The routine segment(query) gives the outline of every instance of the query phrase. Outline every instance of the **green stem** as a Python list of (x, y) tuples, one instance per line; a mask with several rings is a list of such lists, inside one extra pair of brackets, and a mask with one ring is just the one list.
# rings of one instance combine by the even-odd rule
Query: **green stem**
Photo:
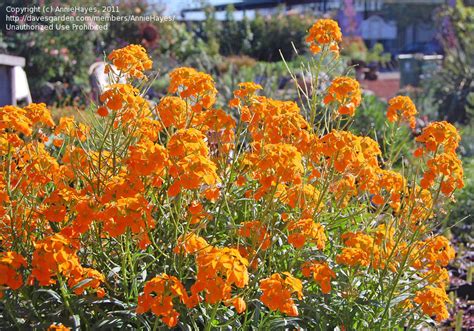
[(209, 320), (205, 327), (204, 331), (210, 331), (212, 329), (212, 325), (216, 315), (218, 308), (218, 304), (215, 304), (211, 313), (210, 319)]

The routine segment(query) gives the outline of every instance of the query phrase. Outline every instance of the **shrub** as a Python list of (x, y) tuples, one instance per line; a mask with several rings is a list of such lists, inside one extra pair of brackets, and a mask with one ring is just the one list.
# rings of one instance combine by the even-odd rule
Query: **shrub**
[[(125, 78), (128, 83), (112, 85), (100, 98), (102, 104), (81, 124), (65, 116), (55, 124), (44, 104), (33, 104), (23, 108), (8, 106), (0, 108), (1, 205), (0, 214), (1, 323), (3, 328), (57, 328), (67, 326), (86, 329), (113, 328), (168, 328), (193, 329), (231, 328), (284, 329), (290, 327), (309, 329), (375, 329), (412, 328), (448, 318), (446, 287), (449, 276), (445, 268), (456, 253), (446, 238), (432, 233), (436, 225), (435, 213), (462, 183), (462, 168), (455, 152), (460, 139), (456, 129), (446, 122), (430, 123), (417, 139), (416, 159), (409, 165), (392, 144), (385, 155), (375, 140), (349, 132), (349, 121), (361, 102), (361, 91), (355, 79), (343, 76), (330, 81), (325, 89), (317, 89), (323, 62), (332, 68), (338, 60), (338, 28), (332, 20), (317, 21), (308, 39), (315, 58), (310, 63), (313, 92), (305, 97), (303, 112), (293, 101), (281, 101), (258, 95), (261, 86), (251, 81), (239, 84), (226, 108), (236, 110), (237, 118), (214, 106), (218, 92), (210, 75), (188, 67), (172, 70), (167, 94), (153, 109), (142, 96), (149, 83), (143, 72), (152, 65), (143, 48), (135, 45), (118, 50), (108, 57), (117, 68), (107, 67), (114, 79)], [(398, 98), (389, 102), (387, 129), (391, 133), (412, 122), (416, 112), (410, 98)], [(391, 168), (400, 158), (404, 162), (401, 171)]]
[(442, 69), (437, 74), (427, 85), (428, 89), (432, 90), (435, 100), (434, 104), (438, 112), (439, 118), (452, 122), (457, 122), (463, 124), (469, 124), (470, 120), (474, 113), (474, 15), (474, 8), (463, 5), (463, 1), (458, 1), (454, 8), (448, 7), (443, 13), (441, 18), (450, 20), (454, 36), (451, 35), (443, 40), (445, 52), (445, 56)]

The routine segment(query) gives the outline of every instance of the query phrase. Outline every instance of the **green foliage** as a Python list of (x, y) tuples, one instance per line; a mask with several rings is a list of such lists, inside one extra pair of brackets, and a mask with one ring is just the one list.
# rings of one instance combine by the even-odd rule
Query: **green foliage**
[(451, 209), (446, 218), (446, 222), (445, 226), (451, 228), (451, 232), (458, 238), (463, 241), (468, 243), (473, 241), (474, 235), (474, 230), (473, 226), (474, 214), (474, 157), (464, 158), (463, 161), (465, 187), (455, 194), (456, 202), (452, 204)]
[(390, 53), (384, 53), (384, 48), (381, 43), (377, 43), (370, 49), (368, 49), (363, 40), (359, 37), (348, 37), (343, 42), (342, 55), (346, 56), (353, 60), (362, 61), (368, 63), (379, 63), (383, 65), (391, 61), (391, 57)]
[(426, 4), (428, 3), (420, 4), (415, 2), (402, 4), (395, 1), (391, 1), (391, 3), (384, 3), (382, 10), (382, 15), (389, 17), (397, 22), (397, 26), (402, 30), (412, 24), (421, 23), (432, 22), (432, 17), (433, 11), (439, 6), (436, 4)]
[(433, 77), (432, 82), (428, 84), (428, 88), (433, 90), (435, 102), (438, 112), (439, 118), (447, 120), (451, 122), (458, 122), (467, 125), (474, 114), (474, 8), (463, 5), (462, 1), (458, 1), (456, 7), (452, 8), (447, 8), (440, 18), (440, 22), (444, 19), (449, 18), (451, 22), (456, 37), (456, 41), (444, 40), (445, 46), (445, 55), (443, 67), (437, 75)]
[(386, 110), (387, 104), (374, 95), (370, 95), (364, 94), (361, 105), (357, 112), (355, 113), (354, 120), (352, 127), (355, 133), (362, 135), (368, 135), (372, 136), (381, 137), (382, 133), (386, 120)]
[(314, 21), (316, 17), (305, 15), (288, 15), (282, 12), (272, 16), (266, 17), (257, 13), (255, 18), (252, 20), (245, 18), (241, 21), (236, 21), (233, 15), (233, 10), (231, 6), (227, 10), (227, 19), (223, 23), (218, 35), (220, 47), (220, 53), (224, 55), (247, 55), (256, 59), (264, 61), (281, 61), (280, 49), (285, 59), (292, 60), (295, 56), (294, 50), (292, 44), (294, 44), (296, 49), (301, 50), (305, 48), (304, 38), (309, 28)]

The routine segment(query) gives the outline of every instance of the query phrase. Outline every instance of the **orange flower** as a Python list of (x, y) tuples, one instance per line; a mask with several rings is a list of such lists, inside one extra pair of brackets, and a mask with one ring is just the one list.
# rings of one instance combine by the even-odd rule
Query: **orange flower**
[(47, 331), (67, 331), (71, 330), (70, 328), (65, 326), (61, 323), (53, 323), (55, 324), (51, 324), (48, 328)]
[(114, 84), (109, 86), (109, 88), (100, 95), (100, 102), (106, 104), (98, 108), (98, 114), (103, 117), (108, 116), (109, 112), (108, 109), (116, 113), (116, 117), (124, 123), (150, 115), (150, 110), (147, 101), (139, 94), (139, 90), (128, 84)]
[(430, 285), (441, 288), (442, 289), (446, 289), (450, 282), (450, 278), (448, 270), (444, 268), (437, 266), (435, 266), (421, 273), (422, 278), (426, 279), (426, 280)]
[(189, 233), (178, 238), (177, 244), (173, 250), (174, 253), (180, 254), (184, 253), (185, 254), (194, 254), (212, 248), (212, 246), (208, 244), (205, 239), (193, 233)]
[(438, 235), (434, 237), (429, 238), (422, 242), (417, 243), (418, 248), (416, 251), (417, 254), (413, 256), (413, 266), (418, 269), (426, 268), (430, 269), (434, 269), (438, 267), (446, 267), (450, 261), (454, 259), (455, 255), (455, 251), (452, 247), (448, 239), (443, 236)]
[(431, 317), (433, 317), (439, 322), (445, 320), (449, 317), (449, 313), (447, 309), (446, 304), (451, 302), (444, 289), (436, 287), (428, 286), (422, 290), (417, 292), (415, 297), (413, 301), (421, 306), (423, 312)]
[(196, 258), (196, 262), (198, 266), (197, 281), (191, 286), (192, 298), (188, 306), (192, 306), (199, 301), (199, 292), (205, 292), (205, 299), (208, 304), (215, 304), (221, 302), (233, 304), (237, 311), (243, 308), (242, 303), (238, 301), (232, 302), (232, 297), (231, 293), (233, 284), (240, 289), (248, 285), (249, 277), (247, 270), (248, 263), (247, 259), (243, 258), (238, 250), (231, 248), (223, 248), (211, 247), (213, 248), (199, 252)]
[(234, 297), (236, 298), (233, 298), (227, 302), (226, 301), (226, 305), (230, 305), (234, 306), (234, 307), (239, 314), (243, 313), (247, 308), (247, 307), (246, 303), (243, 298), (239, 297)]
[(158, 176), (163, 176), (165, 169), (169, 166), (168, 151), (162, 146), (147, 139), (142, 139), (134, 145), (129, 147), (129, 157), (127, 161), (131, 174), (138, 176), (147, 176), (151, 175)]
[(276, 273), (267, 278), (260, 281), (260, 288), (263, 293), (260, 300), (271, 310), (278, 310), (290, 316), (298, 316), (298, 310), (291, 296), (295, 293), (300, 301), (303, 297), (302, 290), (302, 284), (300, 280), (294, 277), (289, 272), (283, 272), (282, 274)]
[(207, 140), (210, 150), (211, 155), (217, 157), (221, 156), (225, 157), (230, 150), (234, 147), (235, 135), (234, 137), (235, 120), (221, 109), (212, 109), (196, 114), (193, 119), (192, 125), (200, 130), (204, 134), (207, 136)]
[(377, 184), (380, 188), (385, 190), (390, 196), (390, 205), (394, 210), (398, 211), (401, 205), (401, 199), (402, 193), (406, 191), (407, 182), (405, 178), (400, 174), (394, 171), (388, 170), (381, 170), (379, 180)]
[(36, 244), (32, 259), (32, 270), (30, 278), (31, 282), (35, 279), (38, 280), (40, 286), (47, 286), (55, 283), (54, 276), (60, 274), (67, 278), (79, 279), (83, 274), (83, 269), (79, 261), (77, 254), (77, 250), (73, 243), (58, 232)]
[[(103, 222), (103, 230), (113, 237), (117, 237), (123, 234), (129, 229), (132, 233), (137, 235), (141, 239), (140, 246), (144, 246), (148, 245), (148, 235), (146, 230), (151, 229), (155, 227), (155, 221), (151, 215), (151, 209), (149, 204), (142, 193), (137, 193), (130, 196), (118, 196), (105, 204), (102, 212), (98, 214), (98, 218)], [(103, 198), (105, 202), (108, 198)]]
[(206, 157), (209, 155), (209, 150), (205, 141), (205, 136), (199, 131), (193, 128), (188, 129), (181, 129), (175, 132), (173, 136), (170, 139), (167, 146), (170, 156), (178, 158), (184, 158), (190, 155), (198, 155)]
[[(99, 298), (104, 297), (105, 293), (104, 289), (100, 287), (101, 283), (105, 283), (105, 278), (103, 274), (96, 270), (89, 268), (83, 268), (83, 273), (81, 277), (75, 278), (71, 278), (68, 283), (69, 287), (74, 289), (75, 295), (82, 295), (86, 290), (95, 292)], [(79, 284), (84, 281), (88, 281), (86, 283), (80, 286)]]
[[(235, 98), (229, 101), (229, 107), (235, 107), (239, 106), (244, 102), (252, 103), (256, 91), (260, 89), (262, 89), (262, 85), (256, 84), (252, 82), (243, 82), (238, 84), (239, 87), (240, 88), (234, 91), (234, 96)], [(244, 119), (241, 120), (245, 121)]]
[(320, 197), (320, 193), (313, 185), (307, 184), (299, 184), (297, 185), (293, 185), (288, 188), (284, 185), (279, 185), (277, 189), (276, 195), (282, 202), (286, 204), (292, 208), (299, 208), (303, 210), (309, 214), (313, 214), (315, 210), (319, 207), (318, 205)]
[(441, 175), (443, 179), (441, 183), (441, 192), (448, 197), (456, 188), (460, 189), (464, 187), (462, 163), (456, 155), (452, 153), (442, 153), (427, 162), (428, 169), (426, 170), (420, 183), (422, 188), (427, 189), (433, 186), (437, 177)]
[(380, 254), (379, 249), (375, 242), (374, 238), (361, 232), (354, 233), (352, 232), (346, 232), (341, 237), (346, 247), (343, 248), (341, 253), (336, 256), (337, 263), (349, 266), (357, 266), (355, 265), (368, 266), (372, 263), (373, 268), (380, 267)]
[(336, 103), (338, 107), (337, 110), (339, 114), (344, 115), (354, 116), (356, 108), (360, 105), (361, 101), (361, 91), (359, 83), (355, 79), (348, 77), (336, 77), (331, 83), (327, 91), (327, 95), (324, 99), (324, 104)]
[(438, 148), (443, 147), (445, 152), (454, 154), (460, 142), (461, 138), (456, 128), (451, 124), (445, 121), (435, 122), (431, 123), (423, 129), (422, 133), (416, 139), (417, 142), (423, 143), (428, 151), (432, 152), (436, 152)]
[(288, 229), (290, 233), (288, 237), (288, 242), (296, 248), (301, 248), (306, 242), (306, 241), (314, 243), (319, 250), (325, 249), (325, 244), (327, 240), (324, 230), (323, 226), (319, 223), (315, 223), (312, 219), (302, 219), (298, 221), (293, 221), (289, 223)]
[(290, 183), (297, 184), (301, 183), (301, 176), (303, 172), (302, 159), (301, 155), (294, 146), (287, 144), (268, 144), (263, 146), (262, 151), (248, 154), (244, 162), (253, 166), (255, 170), (254, 174), (254, 178), (258, 179), (261, 185), (260, 190), (256, 193), (255, 198), (258, 199), (269, 190), (269, 188), (281, 183)]
[(31, 121), (33, 125), (39, 123), (43, 124), (49, 127), (53, 127), (55, 125), (50, 112), (46, 107), (46, 104), (42, 103), (36, 104), (38, 103), (32, 103), (23, 108), (26, 112), (26, 115)]
[[(152, 68), (153, 63), (147, 54), (145, 49), (140, 45), (134, 45), (132, 44), (120, 49), (114, 50), (109, 54), (108, 58), (113, 64), (119, 72), (115, 72), (116, 75), (125, 74), (138, 79), (147, 79), (143, 72)], [(115, 69), (108, 64), (105, 68), (105, 73), (109, 73)]]
[[(82, 142), (86, 140), (86, 138), (90, 131), (89, 127), (82, 123), (76, 123), (73, 117), (61, 117), (58, 125), (56, 126), (54, 131), (55, 135), (59, 135), (63, 134), (72, 138), (78, 138)], [(55, 140), (54, 142), (55, 146), (60, 147), (58, 144), (62, 145), (63, 141), (61, 140)]]
[(314, 281), (315, 281), (320, 285), (323, 294), (328, 294), (331, 290), (331, 279), (336, 278), (336, 275), (332, 269), (328, 265), (326, 262), (318, 261), (311, 261), (309, 262), (305, 262), (302, 267), (302, 273), (304, 277), (313, 277)]
[(166, 128), (173, 126), (179, 129), (185, 128), (189, 113), (187, 104), (184, 100), (178, 97), (170, 96), (166, 96), (160, 100), (155, 109), (161, 120)]
[(28, 118), (26, 110), (15, 106), (9, 106), (0, 107), (0, 132), (4, 132), (6, 128), (7, 129), (11, 129), (19, 132), (27, 136), (32, 135), (32, 121)]
[(336, 263), (351, 266), (361, 265), (364, 266), (368, 266), (370, 262), (370, 257), (367, 252), (360, 248), (348, 247), (344, 247), (341, 253), (336, 256)]
[(398, 96), (393, 98), (388, 101), (389, 106), (387, 112), (387, 117), (390, 122), (397, 122), (400, 118), (409, 124), (409, 126), (413, 129), (415, 128), (416, 122), (415, 116), (417, 113), (416, 107), (412, 101), (408, 96)]
[(188, 189), (190, 190), (197, 189), (204, 184), (211, 186), (217, 184), (218, 178), (216, 171), (218, 167), (208, 158), (209, 150), (205, 142), (205, 137), (202, 133), (195, 129), (180, 129), (171, 137), (167, 147), (173, 164), (170, 169), (170, 174), (175, 180), (173, 184), (169, 187), (168, 192), (169, 196), (176, 196), (183, 189)]
[(137, 312), (139, 315), (151, 310), (156, 315), (161, 318), (166, 325), (171, 328), (175, 326), (178, 322), (179, 313), (174, 308), (176, 301), (183, 303), (187, 303), (188, 297), (185, 288), (177, 278), (164, 273), (161, 275), (153, 278), (145, 283), (144, 293), (140, 295), (138, 299)]
[(309, 125), (300, 112), (298, 105), (292, 101), (281, 101), (263, 97), (254, 97), (253, 102), (248, 106), (241, 107), (241, 120), (249, 123), (249, 130), (254, 141), (259, 143), (263, 141), (274, 144), (280, 143), (293, 144), (301, 153), (310, 141), (310, 135), (308, 131)]
[(204, 251), (197, 255), (198, 273), (198, 279), (202, 276), (205, 278), (219, 276), (225, 278), (228, 284), (233, 284), (240, 288), (245, 287), (248, 283), (249, 280), (247, 271), (248, 261), (240, 255), (239, 251), (235, 249), (226, 247), (222, 248), (218, 248), (214, 247), (212, 250)]
[(306, 40), (310, 45), (310, 49), (312, 53), (316, 54), (320, 52), (322, 47), (328, 46), (330, 51), (334, 52), (337, 55), (339, 55), (339, 44), (342, 40), (342, 35), (341, 31), (337, 22), (331, 19), (319, 19), (310, 29)]
[(352, 197), (356, 196), (358, 192), (355, 182), (355, 176), (348, 174), (342, 178), (331, 185), (330, 190), (334, 195), (336, 200), (340, 203), (341, 207), (346, 207)]
[(259, 90), (263, 88), (260, 84), (258, 84), (251, 82), (243, 82), (238, 84), (239, 88), (238, 90), (234, 91), (234, 92), (235, 97), (241, 98), (241, 99), (253, 94), (258, 90)]
[[(379, 168), (377, 157), (382, 154), (377, 142), (368, 137), (362, 137), (356, 136), (349, 132), (334, 130), (322, 137), (318, 146), (322, 155), (326, 157), (326, 161), (329, 165), (333, 164), (335, 169), (340, 173), (347, 171), (360, 177), (363, 173), (364, 169), (373, 172), (377, 172)], [(360, 182), (367, 182), (366, 178)]]
[(217, 91), (214, 85), (214, 81), (210, 75), (200, 72), (199, 72), (192, 68), (183, 67), (175, 69), (169, 74), (170, 78), (170, 84), (168, 88), (169, 93), (179, 93), (181, 98), (191, 98), (193, 104), (191, 107), (193, 111), (198, 112), (202, 110), (202, 108), (211, 108), (214, 103), (215, 103)]
[(261, 221), (255, 220), (257, 221), (249, 221), (242, 223), (242, 227), (238, 231), (239, 235), (245, 238), (249, 238), (251, 242), (252, 246), (256, 248), (259, 247), (263, 250), (265, 250), (269, 248), (271, 244), (271, 239), (269, 234), (267, 231), (267, 227), (260, 222)]
[[(5, 252), (0, 252), (0, 285), (9, 287), (13, 290), (20, 288), (23, 284), (23, 280), (21, 274), (18, 273), (18, 270), (22, 268), (26, 268), (27, 263), (23, 256), (15, 252), (11, 251), (7, 251)], [(3, 293), (0, 289), (0, 298), (2, 297)]]

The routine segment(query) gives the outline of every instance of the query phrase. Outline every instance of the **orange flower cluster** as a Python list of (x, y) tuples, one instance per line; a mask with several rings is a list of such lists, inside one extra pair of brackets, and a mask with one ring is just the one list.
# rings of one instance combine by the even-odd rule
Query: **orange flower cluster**
[(156, 178), (164, 175), (164, 171), (169, 165), (169, 158), (168, 151), (162, 146), (147, 139), (142, 139), (133, 146), (129, 146), (129, 156), (127, 160), (127, 163), (132, 174), (138, 176), (148, 176), (152, 175)]
[(434, 153), (433, 157), (427, 161), (427, 168), (420, 183), (421, 188), (428, 189), (434, 186), (436, 178), (440, 175), (442, 179), (440, 186), (441, 191), (444, 195), (449, 196), (453, 193), (456, 188), (460, 189), (464, 187), (462, 164), (455, 152), (461, 139), (456, 129), (452, 124), (443, 121), (431, 123), (423, 130), (421, 135), (416, 138), (416, 141), (424, 144), (424, 148), (420, 147), (415, 152), (415, 156), (421, 156), (430, 152)]
[[(9, 139), (14, 139), (14, 136), (8, 135), (8, 132), (15, 132), (20, 133), (26, 136), (30, 136), (33, 132), (33, 129), (38, 125), (44, 125), (48, 127), (53, 127), (55, 124), (48, 109), (44, 103), (32, 103), (23, 108), (7, 105), (9, 106), (0, 107), (0, 137), (4, 138), (6, 133)], [(9, 142), (13, 144), (13, 141)]]
[(212, 156), (218, 158), (219, 156), (226, 157), (231, 150), (235, 147), (235, 138), (234, 131), (236, 124), (235, 120), (221, 109), (213, 109), (197, 114), (193, 119), (192, 124), (207, 136), (208, 143)]
[(315, 54), (321, 52), (322, 48), (326, 46), (330, 48), (328, 49), (333, 52), (337, 55), (339, 55), (339, 43), (342, 42), (342, 34), (339, 26), (337, 22), (331, 19), (319, 19), (310, 29), (308, 34), (306, 38), (306, 42), (310, 43), (310, 50)]
[(444, 290), (436, 287), (428, 286), (424, 290), (416, 292), (416, 297), (414, 298), (414, 302), (420, 304), (423, 312), (429, 316), (434, 316), (437, 321), (441, 321), (445, 320), (449, 317), (449, 313), (446, 307), (446, 303), (452, 303), (448, 296)]
[(306, 242), (314, 243), (319, 250), (324, 250), (327, 239), (326, 235), (325, 235), (323, 226), (319, 223), (315, 223), (312, 219), (302, 219), (297, 221), (291, 221), (289, 224), (288, 229), (290, 233), (288, 237), (288, 242), (296, 248), (300, 248), (304, 246)]
[(416, 269), (421, 271), (423, 276), (429, 284), (444, 290), (449, 281), (449, 276), (448, 271), (444, 268), (455, 258), (455, 251), (451, 246), (449, 240), (443, 236), (438, 235), (427, 239), (426, 240), (417, 242), (414, 250), (411, 254), (411, 265)]
[[(99, 286), (105, 282), (105, 276), (97, 270), (90, 268), (83, 268), (83, 273), (81, 277), (77, 278), (70, 278), (68, 284), (70, 288), (74, 289), (74, 293), (77, 295), (82, 295), (86, 290), (89, 292), (95, 292), (98, 298), (102, 298), (105, 294), (105, 290)], [(81, 282), (85, 282), (86, 283), (80, 286)]]
[(218, 182), (218, 177), (216, 172), (217, 168), (215, 164), (209, 159), (209, 150), (205, 140), (205, 136), (199, 131), (193, 128), (188, 129), (179, 129), (170, 139), (167, 146), (168, 151), (172, 165), (169, 170), (170, 174), (175, 180), (168, 190), (169, 196), (175, 196), (180, 193), (182, 189), (188, 189), (190, 190), (199, 188), (203, 183), (210, 186), (214, 185)]
[(245, 301), (240, 297), (236, 296), (232, 297), (232, 287), (243, 288), (249, 283), (249, 277), (247, 269), (248, 263), (247, 259), (243, 258), (238, 250), (226, 247), (221, 248), (210, 245), (201, 237), (191, 233), (178, 239), (178, 244), (174, 250), (175, 253), (196, 254), (197, 274), (196, 281), (191, 287), (191, 295), (186, 303), (190, 307), (195, 306), (201, 299), (199, 295), (201, 292), (205, 292), (205, 301), (210, 304), (217, 304), (221, 302), (227, 305), (232, 305), (238, 313), (242, 313), (246, 308)]
[(344, 233), (341, 237), (345, 246), (342, 250), (341, 253), (336, 256), (336, 262), (340, 264), (352, 267), (357, 266), (369, 266), (375, 269), (384, 268), (387, 266), (387, 260), (389, 256), (394, 255), (393, 259), (388, 267), (392, 270), (395, 270), (398, 255), (393, 252), (395, 245), (393, 238), (394, 232), (394, 228), (388, 229), (385, 224), (380, 224), (371, 235), (361, 232), (350, 232)]
[(216, 100), (217, 91), (214, 85), (214, 82), (211, 76), (205, 73), (199, 72), (192, 68), (183, 67), (175, 69), (169, 74), (170, 78), (170, 84), (168, 90), (169, 93), (178, 93), (181, 98), (186, 99), (191, 99), (192, 103), (191, 109), (195, 112), (199, 112), (204, 108), (211, 108), (214, 104)]
[(236, 304), (234, 306), (239, 313), (243, 312), (242, 308), (244, 308), (240, 300), (235, 300), (236, 297), (232, 298), (231, 292), (233, 285), (238, 288), (243, 288), (248, 284), (249, 278), (247, 269), (248, 263), (247, 259), (243, 258), (238, 250), (231, 248), (226, 248), (211, 247), (206, 250), (199, 252), (196, 257), (197, 269), (197, 281), (192, 285), (191, 290), (194, 300), (199, 301), (198, 293), (204, 292), (206, 302), (210, 304), (215, 304), (222, 302), (229, 304)]
[(342, 264), (349, 266), (369, 266), (371, 259), (371, 252), (376, 253), (375, 249), (374, 239), (370, 236), (366, 234), (362, 233), (355, 233), (349, 232), (342, 235), (342, 239), (346, 247), (343, 248), (342, 251), (336, 258), (337, 263)]
[(26, 116), (30, 119), (33, 125), (38, 124), (42, 124), (48, 127), (53, 127), (55, 124), (52, 118), (49, 110), (47, 109), (46, 104), (42, 103), (36, 104), (38, 103), (32, 103), (24, 107), (25, 113), (26, 111)]
[(65, 326), (61, 323), (53, 323), (55, 324), (51, 324), (48, 328), (47, 331), (69, 331), (70, 329), (70, 328)]
[(129, 45), (125, 47), (120, 49), (114, 50), (109, 54), (108, 58), (113, 64), (117, 68), (114, 68), (108, 64), (105, 68), (105, 73), (113, 72), (115, 69), (120, 72), (114, 74), (125, 74), (131, 77), (139, 79), (147, 79), (143, 72), (152, 68), (153, 63), (146, 52), (142, 45)]
[(184, 129), (186, 125), (189, 120), (189, 108), (186, 103), (182, 98), (173, 96), (167, 96), (162, 98), (158, 104), (155, 109), (156, 112), (163, 124), (167, 128), (173, 126), (178, 129)]
[(302, 289), (303, 289), (302, 283), (299, 279), (294, 277), (289, 272), (283, 272), (282, 274), (276, 273), (267, 278), (260, 281), (260, 288), (262, 292), (261, 301), (271, 310), (278, 310), (290, 316), (298, 316), (298, 310), (291, 295), (296, 294), (300, 301), (303, 297)]
[[(242, 106), (242, 104), (252, 104), (255, 100), (255, 92), (263, 88), (261, 85), (251, 82), (243, 82), (238, 84), (239, 89), (234, 91), (234, 98), (229, 101), (229, 107), (235, 107)], [(242, 110), (242, 116), (241, 120), (245, 122), (249, 122), (250, 118), (243, 113), (246, 112), (246, 115), (250, 115), (247, 107), (245, 110)]]
[(357, 195), (358, 192), (355, 179), (355, 175), (347, 174), (342, 177), (342, 178), (335, 182), (331, 185), (330, 190), (335, 196), (336, 202), (337, 200), (340, 205), (343, 208), (347, 206), (351, 198)]
[(242, 225), (238, 232), (239, 235), (245, 238), (250, 238), (251, 247), (258, 248), (263, 249), (261, 250), (266, 250), (270, 247), (271, 243), (271, 239), (266, 226), (262, 224), (263, 223), (257, 220), (255, 221), (248, 221), (241, 224)]
[(268, 143), (275, 144), (280, 143), (293, 144), (301, 153), (309, 148), (310, 140), (310, 135), (308, 131), (309, 125), (301, 114), (298, 106), (295, 102), (274, 100), (266, 97), (253, 97), (249, 105), (241, 108), (241, 120), (248, 123), (248, 129), (252, 137), (255, 148), (259, 149), (263, 143)]
[[(11, 251), (5, 252), (0, 252), (0, 285), (8, 287), (13, 290), (19, 289), (23, 284), (23, 280), (21, 274), (19, 273), (19, 269), (27, 267), (27, 263), (23, 256), (15, 252)], [(3, 291), (0, 290), (0, 299), (3, 295)]]
[(328, 294), (331, 290), (331, 279), (337, 278), (335, 272), (330, 268), (326, 262), (318, 261), (311, 261), (309, 262), (305, 262), (302, 266), (302, 272), (303, 276), (308, 278), (312, 276), (315, 282), (317, 282), (320, 286), (323, 294)]
[(147, 230), (155, 227), (155, 222), (151, 215), (151, 208), (143, 193), (144, 189), (143, 185), (138, 178), (125, 175), (119, 175), (109, 179), (104, 193), (101, 199), (102, 210), (96, 214), (97, 219), (103, 224), (104, 230), (111, 236), (115, 238), (123, 234), (129, 230), (140, 238), (140, 246), (143, 248), (147, 246), (149, 242)]
[(32, 259), (32, 270), (30, 280), (32, 283), (36, 278), (41, 286), (46, 286), (56, 283), (55, 276), (60, 275), (67, 279), (71, 278), (78, 279), (82, 277), (83, 269), (79, 261), (77, 254), (77, 249), (72, 242), (62, 235), (58, 233), (41, 241), (36, 244)]
[(411, 128), (414, 129), (416, 124), (415, 116), (417, 112), (416, 108), (410, 97), (406, 96), (398, 96), (393, 98), (388, 101), (389, 106), (387, 112), (387, 119), (391, 122), (396, 122), (400, 120), (400, 119), (408, 123)]
[(181, 236), (178, 239), (177, 244), (174, 249), (173, 252), (177, 254), (193, 254), (198, 253), (205, 250), (206, 251), (211, 248), (205, 239), (193, 233), (188, 233), (188, 234)]
[(444, 195), (449, 196), (453, 193), (456, 188), (460, 189), (464, 187), (463, 175), (463, 170), (461, 161), (455, 154), (449, 153), (442, 153), (429, 160), (427, 164), (428, 169), (426, 170), (420, 183), (422, 188), (427, 189), (433, 186), (436, 178), (440, 175), (442, 176), (441, 187), (441, 191)]
[(27, 116), (27, 112), (23, 109), (15, 106), (5, 106), (0, 108), (0, 132), (4, 133), (3, 132), (7, 129), (19, 132), (27, 136), (31, 135), (32, 131), (32, 127), (33, 123)]
[(115, 113), (115, 116), (123, 122), (127, 122), (138, 117), (142, 117), (150, 113), (149, 107), (147, 101), (140, 96), (138, 89), (128, 84), (115, 84), (110, 86), (106, 91), (101, 94), (100, 101), (106, 105), (99, 107), (97, 111), (99, 115), (103, 117), (108, 116), (109, 112), (108, 109)]
[(186, 304), (189, 299), (184, 287), (177, 278), (163, 273), (162, 275), (157, 276), (146, 282), (144, 289), (144, 293), (138, 297), (137, 313), (142, 314), (148, 311), (150, 311), (161, 318), (166, 325), (171, 328), (175, 326), (178, 322), (179, 313), (174, 308), (173, 300)]
[(362, 171), (366, 166), (372, 169), (378, 169), (378, 162), (377, 157), (381, 155), (380, 149), (377, 143), (369, 137), (362, 137), (356, 136), (349, 132), (334, 130), (323, 136), (320, 141), (321, 143), (320, 152), (327, 160), (328, 164), (333, 164), (335, 169), (339, 172), (345, 172), (346, 170), (356, 175), (363, 175)]
[(311, 218), (313, 214), (317, 211), (321, 210), (320, 197), (321, 196), (320, 191), (316, 189), (314, 185), (300, 183), (302, 184), (288, 186), (281, 184), (277, 186), (276, 196), (280, 199), (281, 202), (287, 205), (292, 208), (300, 208), (302, 212), (302, 218)]
[(262, 150), (251, 153), (246, 156), (245, 163), (250, 165), (254, 170), (254, 178), (258, 180), (261, 186), (257, 191), (254, 196), (256, 200), (260, 199), (271, 188), (284, 183), (293, 184), (297, 184), (301, 183), (301, 176), (303, 172), (302, 156), (293, 145), (278, 143), (280, 144), (268, 144), (264, 145)]
[(337, 110), (340, 115), (345, 115), (354, 116), (356, 108), (360, 105), (361, 101), (361, 91), (359, 83), (355, 79), (348, 77), (336, 77), (331, 83), (327, 90), (327, 94), (323, 101), (325, 104), (336, 103), (337, 105)]
[[(76, 123), (73, 117), (63, 117), (59, 119), (59, 123), (54, 130), (54, 134), (58, 136), (60, 135), (64, 135), (71, 138), (78, 138), (82, 142), (84, 142), (89, 134), (90, 128), (82, 123)], [(63, 144), (64, 140), (57, 137), (53, 142), (56, 147), (59, 147)]]
[[(443, 148), (445, 152), (454, 154), (460, 142), (461, 138), (456, 128), (451, 124), (445, 121), (435, 122), (428, 124), (428, 126), (424, 128), (421, 134), (416, 139), (416, 141), (422, 143), (425, 147), (427, 151), (432, 152), (441, 152), (440, 148)], [(417, 155), (422, 155), (424, 150), (420, 149), (417, 151)]]

